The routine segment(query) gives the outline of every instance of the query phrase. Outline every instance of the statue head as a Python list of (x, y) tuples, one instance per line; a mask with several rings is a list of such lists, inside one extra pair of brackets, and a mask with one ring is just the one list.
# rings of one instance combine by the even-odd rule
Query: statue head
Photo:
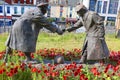
[(48, 7), (48, 3), (41, 2), (41, 3), (36, 6), (41, 9), (41, 10), (44, 15), (47, 11)]
[(82, 3), (78, 3), (76, 7), (75, 6), (75, 10), (79, 16), (83, 16), (88, 10), (87, 9)]

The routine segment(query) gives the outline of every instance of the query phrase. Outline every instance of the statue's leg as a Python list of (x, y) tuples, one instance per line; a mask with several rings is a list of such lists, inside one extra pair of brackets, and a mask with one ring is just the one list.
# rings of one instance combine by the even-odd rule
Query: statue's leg
[(24, 60), (24, 63), (28, 64), (26, 63), (30, 63), (34, 64), (39, 63), (39, 61), (35, 59), (32, 59), (31, 54), (31, 52), (24, 52), (26, 57), (26, 60)]
[(7, 62), (8, 60), (8, 54), (12, 54), (12, 50), (9, 46), (8, 48), (7, 46), (4, 58), (4, 62)]
[(31, 52), (24, 52), (24, 53), (26, 57), (26, 61), (31, 61), (32, 60), (31, 56)]
[(81, 64), (86, 63), (87, 57), (87, 50), (85, 50), (79, 62), (77, 63)]

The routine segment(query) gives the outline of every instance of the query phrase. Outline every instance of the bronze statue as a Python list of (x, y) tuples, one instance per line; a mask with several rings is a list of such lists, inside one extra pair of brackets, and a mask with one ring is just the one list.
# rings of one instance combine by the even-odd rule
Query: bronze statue
[(54, 33), (56, 32), (60, 35), (64, 34), (62, 33), (64, 32), (57, 27), (48, 21), (46, 17), (44, 15), (47, 11), (48, 3), (40, 3), (40, 5), (39, 3), (35, 9), (31, 9), (27, 11), (13, 24), (11, 32), (6, 43), (7, 48), (6, 50), (6, 54), (4, 60), (6, 63), (7, 59), (7, 54), (10, 54), (12, 49), (24, 52), (26, 57), (26, 58), (25, 62), (27, 63), (31, 62), (29, 63), (38, 63), (38, 61), (31, 58), (31, 56), (30, 56), (32, 52), (35, 52), (36, 48), (36, 43), (37, 39), (40, 29), (44, 28), (43, 27), (49, 30)]
[(118, 14), (116, 20), (116, 36), (114, 37), (119, 38), (120, 38), (120, 11), (119, 9)]
[(75, 23), (73, 27), (66, 29), (69, 33), (70, 32), (79, 28), (83, 26), (85, 27), (86, 31), (86, 37), (84, 41), (82, 52), (82, 56), (79, 62), (77, 63), (87, 63), (85, 62), (92, 64), (96, 62), (98, 62), (105, 59), (109, 57), (109, 51), (107, 45), (105, 41), (105, 37), (103, 36), (105, 36), (104, 23), (103, 19), (95, 12), (87, 10), (87, 8), (82, 4), (78, 4), (75, 9), (77, 13), (80, 17), (78, 21)]

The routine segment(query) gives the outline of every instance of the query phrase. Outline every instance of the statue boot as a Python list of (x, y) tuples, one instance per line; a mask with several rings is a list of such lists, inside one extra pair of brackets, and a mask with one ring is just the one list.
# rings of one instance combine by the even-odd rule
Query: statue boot
[(8, 54), (12, 54), (12, 49), (9, 47), (7, 47), (6, 50), (4, 57), (3, 62), (7, 63), (8, 59)]
[(79, 62), (78, 63), (78, 64), (82, 64), (86, 63), (87, 59), (87, 51), (85, 50)]
[(33, 64), (37, 64), (40, 63), (38, 60), (34, 59), (32, 59), (31, 54), (31, 52), (24, 52), (26, 57), (26, 58), (23, 62), (23, 63), (28, 64), (29, 63)]

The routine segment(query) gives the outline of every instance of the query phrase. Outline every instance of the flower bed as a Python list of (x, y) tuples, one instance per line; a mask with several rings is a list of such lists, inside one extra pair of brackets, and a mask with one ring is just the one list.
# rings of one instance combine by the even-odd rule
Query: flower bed
[[(47, 67), (45, 64), (41, 63), (41, 68), (37, 68), (32, 66), (32, 64), (28, 64), (28, 66), (26, 66), (23, 62), (22, 64), (20, 60), (23, 60), (25, 57), (23, 53), (19, 51), (14, 51), (12, 55), (9, 56), (9, 60), (7, 64), (3, 63), (2, 60), (3, 56), (5, 52), (6, 51), (2, 51), (1, 53), (0, 51), (0, 60), (1, 58), (0, 65), (0, 79), (3, 80), (119, 80), (120, 76), (120, 51), (110, 51), (109, 62), (109, 64), (101, 64), (101, 66), (99, 67), (94, 66), (90, 68), (86, 65), (85, 67), (82, 65), (78, 65), (74, 62), (70, 63), (72, 64), (65, 65), (65, 67), (58, 69), (56, 69), (57, 64), (47, 64)], [(61, 55), (64, 56), (65, 60), (69, 60), (72, 61), (78, 59), (80, 59), (81, 55), (81, 49), (77, 49), (77, 48), (70, 50), (61, 49), (51, 48), (50, 49), (44, 48), (46, 49), (41, 49), (39, 50), (35, 53), (31, 55), (33, 59), (34, 58), (37, 58), (42, 61), (42, 59), (55, 59), (53, 58), (57, 55)], [(13, 57), (10, 57), (11, 56)]]

